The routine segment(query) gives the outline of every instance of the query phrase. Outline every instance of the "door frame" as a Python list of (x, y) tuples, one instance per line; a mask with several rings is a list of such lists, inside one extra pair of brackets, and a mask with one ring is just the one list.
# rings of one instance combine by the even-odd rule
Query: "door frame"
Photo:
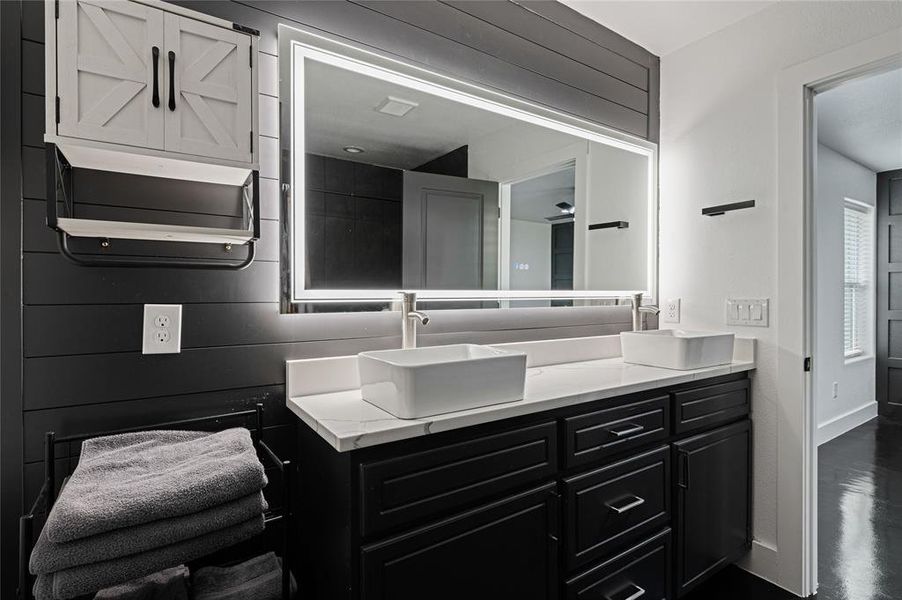
[(816, 122), (814, 118), (814, 96), (852, 79), (902, 65), (902, 27), (809, 60), (783, 70), (777, 80), (778, 110), (777, 135), (778, 177), (778, 229), (776, 318), (778, 350), (776, 387), (779, 413), (777, 443), (778, 450), (777, 485), (777, 551), (770, 565), (770, 578), (804, 598), (817, 592), (817, 422), (813, 394), (813, 371), (804, 371), (805, 357), (813, 357), (814, 341), (814, 258), (813, 221), (816, 144)]
[[(521, 169), (517, 169), (516, 174), (507, 174), (499, 183), (499, 244), (500, 248), (498, 277), (499, 289), (510, 290), (510, 247), (511, 193), (512, 185), (525, 181), (560, 171), (572, 166), (574, 170), (574, 205), (579, 206), (580, 199), (585, 204), (586, 191), (584, 182), (580, 183), (580, 179), (585, 177), (586, 162), (585, 155), (577, 152), (571, 152), (572, 145), (563, 149), (563, 152), (552, 156), (549, 163), (543, 160), (544, 165), (529, 165)], [(502, 305), (509, 305), (510, 301), (505, 300)], [(574, 264), (574, 276), (576, 273), (576, 264)]]

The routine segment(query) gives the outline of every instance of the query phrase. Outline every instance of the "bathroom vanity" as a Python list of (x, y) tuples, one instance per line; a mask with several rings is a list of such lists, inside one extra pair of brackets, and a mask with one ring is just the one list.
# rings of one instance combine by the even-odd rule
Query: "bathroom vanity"
[[(414, 420), (397, 419), (360, 399), (359, 390), (310, 389), (289, 400), (289, 406), (307, 425), (299, 427), (299, 551), (302, 555), (300, 578), (303, 597), (371, 599), (543, 598), (654, 599), (677, 598), (744, 554), (750, 545), (750, 378), (754, 358), (739, 356), (742, 339), (732, 364), (693, 371), (678, 371), (627, 364), (617, 357), (529, 367), (525, 400)], [(312, 373), (349, 374), (355, 357), (288, 362), (289, 380)]]

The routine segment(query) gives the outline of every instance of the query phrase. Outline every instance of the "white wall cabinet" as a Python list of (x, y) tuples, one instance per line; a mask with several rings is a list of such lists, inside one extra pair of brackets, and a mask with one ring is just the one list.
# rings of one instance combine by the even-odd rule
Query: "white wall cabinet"
[[(50, 0), (47, 6), (47, 49), (48, 85), (47, 112), (47, 140), (62, 147), (88, 141), (93, 153), (113, 163), (104, 168), (116, 171), (115, 163), (130, 165), (129, 172), (141, 171), (136, 154), (158, 159), (145, 173), (165, 175), (167, 159), (199, 162), (223, 166), (257, 168), (257, 86), (254, 72), (256, 37), (229, 23), (155, 0), (60, 0), (58, 7)], [(118, 161), (108, 151), (130, 154)]]

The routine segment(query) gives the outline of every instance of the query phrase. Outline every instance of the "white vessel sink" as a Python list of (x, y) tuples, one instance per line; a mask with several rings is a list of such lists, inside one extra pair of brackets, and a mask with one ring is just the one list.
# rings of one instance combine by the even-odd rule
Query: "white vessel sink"
[(733, 355), (734, 333), (677, 330), (653, 330), (637, 332), (620, 332), (623, 361), (628, 363), (682, 370), (690, 370), (730, 363)]
[(362, 352), (357, 357), (363, 399), (399, 418), (410, 419), (513, 401), (522, 400), (525, 384), (526, 352), (503, 350), (479, 345), (459, 344), (454, 345), (409, 349)]

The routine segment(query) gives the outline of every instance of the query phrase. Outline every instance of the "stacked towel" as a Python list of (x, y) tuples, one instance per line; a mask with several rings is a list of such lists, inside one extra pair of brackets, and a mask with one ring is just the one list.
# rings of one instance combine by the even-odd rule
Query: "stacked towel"
[[(282, 570), (281, 559), (271, 552), (230, 567), (207, 567), (197, 570), (192, 576), (192, 593), (194, 600), (241, 600), (253, 598), (255, 600), (278, 600), (282, 598)], [(292, 596), (295, 591), (295, 583), (292, 577)]]
[(34, 592), (38, 599), (64, 600), (137, 578), (176, 564), (197, 558), (256, 535), (263, 530), (263, 513), (266, 508), (261, 491), (267, 481), (247, 429), (237, 428), (215, 433), (174, 431), (137, 432), (84, 441), (80, 461), (50, 513), (31, 558), (31, 572), (38, 575)]
[(188, 586), (189, 572), (187, 566), (180, 565), (135, 580), (99, 591), (92, 600), (189, 600)]

